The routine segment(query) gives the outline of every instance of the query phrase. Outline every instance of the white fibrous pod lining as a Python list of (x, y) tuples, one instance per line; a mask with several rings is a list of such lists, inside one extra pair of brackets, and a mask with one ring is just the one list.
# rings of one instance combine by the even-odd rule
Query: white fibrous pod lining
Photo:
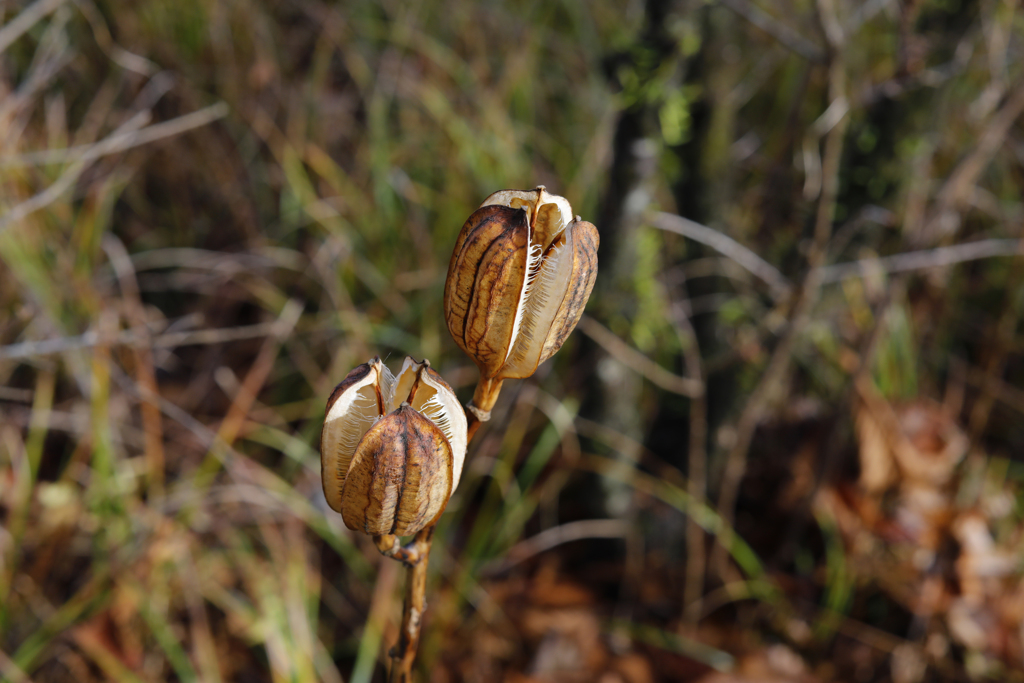
[(467, 447), (467, 423), (464, 411), (454, 393), (444, 385), (438, 385), (433, 378), (426, 377), (418, 390), (412, 407), (429, 419), (442, 431), (450, 446), (453, 460), (453, 480), (452, 491), (456, 488), (460, 479)]
[[(447, 408), (440, 399), (439, 392), (435, 390), (431, 390), (432, 392), (430, 398), (424, 402), (416, 401), (421, 404), (417, 409), (419, 412), (432, 421), (444, 434), (451, 444), (454, 438), (452, 423)], [(419, 391), (425, 391), (422, 387)]]
[(385, 409), (385, 412), (389, 412), (398, 406), (392, 407), (395, 401), (396, 379), (387, 366), (381, 363), (379, 367), (379, 386)]
[(355, 398), (345, 413), (337, 419), (339, 429), (337, 447), (337, 452), (343, 461), (350, 459), (363, 435), (380, 417), (376, 395), (373, 385), (367, 385), (358, 390)]
[(368, 378), (362, 386), (353, 386), (341, 395), (327, 411), (322, 438), (323, 478), (324, 492), (331, 507), (340, 512), (342, 490), (351, 466), (354, 454), (362, 437), (381, 416), (373, 378)]
[(530, 243), (527, 253), (526, 269), (523, 286), (515, 316), (511, 338), (505, 361), (507, 362), (511, 356), (519, 338), (522, 334), (522, 326), (528, 305), (534, 289), (534, 285), (541, 273), (541, 259), (543, 255), (543, 245)]
[(523, 372), (531, 375), (540, 356), (549, 327), (557, 312), (565, 293), (567, 279), (571, 271), (571, 261), (572, 255), (568, 247), (568, 240), (563, 236), (544, 258), (533, 280), (531, 297), (523, 309), (523, 324), (519, 335), (512, 347), (506, 365), (509, 376), (520, 376)]

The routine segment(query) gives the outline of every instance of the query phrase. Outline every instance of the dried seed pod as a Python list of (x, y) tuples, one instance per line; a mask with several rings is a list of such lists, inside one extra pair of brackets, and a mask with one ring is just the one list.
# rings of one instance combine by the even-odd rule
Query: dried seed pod
[(468, 219), (459, 235), (449, 267), (444, 294), (444, 311), (448, 328), (457, 343), (476, 363), (485, 379), (525, 378), (533, 374), (540, 363), (555, 353), (578, 322), (593, 287), (597, 271), (598, 230), (590, 223), (573, 217), (570, 205), (564, 198), (548, 194), (542, 185), (531, 191), (505, 190), (492, 194)]
[(467, 443), (467, 421), (462, 408), (450, 386), (425, 361), (421, 363), (408, 357), (396, 378), (377, 357), (353, 370), (336, 388), (328, 401), (321, 441), (322, 482), (328, 505), (341, 514), (347, 527), (370, 534), (410, 535), (436, 522), (461, 478)]

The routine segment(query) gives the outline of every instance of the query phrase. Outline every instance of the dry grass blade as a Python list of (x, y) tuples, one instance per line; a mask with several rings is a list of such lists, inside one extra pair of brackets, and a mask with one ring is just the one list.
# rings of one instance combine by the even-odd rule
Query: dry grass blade
[(32, 679), (19, 667), (10, 658), (6, 653), (0, 650), (0, 671), (2, 671), (5, 678), (13, 683), (32, 683)]
[(0, 27), (0, 55), (4, 52), (10, 45), (48, 15), (55, 11), (68, 0), (37, 0), (33, 4), (23, 10), (17, 17)]
[[(104, 239), (103, 246), (119, 279), (122, 296), (125, 300), (127, 317), (141, 334), (140, 343), (134, 347), (138, 383), (144, 388), (146, 395), (158, 395), (151, 342), (145, 324), (146, 313), (141, 300), (135, 273), (129, 255), (122, 242), (111, 234)], [(144, 399), (142, 405), (143, 428), (146, 441), (145, 449), (152, 495), (162, 495), (166, 460), (163, 445), (163, 431), (159, 408), (151, 399)]]
[(659, 212), (653, 214), (650, 220), (652, 225), (659, 229), (675, 233), (709, 246), (730, 259), (770, 286), (773, 298), (783, 300), (791, 293), (792, 285), (777, 269), (750, 250), (726, 235), (681, 216)]
[[(265, 339), (257, 355), (232, 401), (231, 405), (218, 430), (216, 442), (231, 446), (234, 442), (252, 407), (260, 390), (263, 386), (273, 368), (273, 363), (283, 341), (291, 332), (302, 314), (303, 304), (295, 299), (288, 299), (274, 324), (270, 335)], [(211, 448), (193, 483), (200, 491), (211, 485), (213, 476), (221, 464), (218, 454)]]
[(4, 157), (0, 157), (0, 168), (17, 168), (42, 165), (70, 163), (88, 163), (107, 155), (115, 154), (137, 147), (172, 137), (210, 124), (228, 115), (229, 109), (226, 103), (220, 102), (188, 114), (166, 121), (148, 126), (140, 120), (134, 120), (108, 137), (96, 143), (63, 149), (54, 149)]
[(665, 369), (620, 339), (613, 333), (591, 317), (584, 315), (580, 321), (578, 329), (596, 342), (614, 358), (664, 390), (690, 397), (701, 395), (704, 389), (704, 383), (698, 380), (678, 376)]
[(587, 539), (624, 538), (630, 531), (629, 524), (623, 520), (609, 519), (596, 519), (571, 522), (548, 529), (518, 543), (507, 552), (505, 557), (481, 568), (479, 573), (483, 576), (491, 576), (500, 574), (532, 557), (566, 543)]

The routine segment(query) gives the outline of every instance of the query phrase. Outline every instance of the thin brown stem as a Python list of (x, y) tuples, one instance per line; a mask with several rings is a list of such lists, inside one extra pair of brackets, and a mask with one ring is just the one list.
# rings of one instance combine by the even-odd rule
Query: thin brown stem
[[(426, 607), (426, 582), (429, 557), (435, 527), (430, 526), (417, 533), (412, 543), (403, 546), (395, 535), (374, 536), (374, 541), (381, 554), (404, 563), (407, 568), (406, 591), (403, 606), (403, 619), (398, 641), (389, 653), (393, 661), (388, 683), (413, 683), (412, 671), (419, 639), (422, 620)], [(467, 441), (471, 441), (482, 422), (487, 420), (500, 392), (502, 380), (481, 378), (475, 390), (473, 401), (467, 406), (468, 428)]]
[(486, 378), (481, 376), (474, 393), (473, 399), (467, 406), (467, 417), (468, 421), (467, 436), (467, 442), (471, 441), (482, 423), (490, 419), (490, 412), (495, 404), (499, 395), (503, 379)]
[(426, 607), (426, 580), (430, 549), (435, 526), (431, 526), (420, 531), (411, 545), (416, 551), (417, 556), (414, 562), (408, 565), (402, 624), (398, 641), (390, 653), (393, 662), (389, 678), (390, 683), (412, 683), (412, 669), (415, 659), (422, 620)]

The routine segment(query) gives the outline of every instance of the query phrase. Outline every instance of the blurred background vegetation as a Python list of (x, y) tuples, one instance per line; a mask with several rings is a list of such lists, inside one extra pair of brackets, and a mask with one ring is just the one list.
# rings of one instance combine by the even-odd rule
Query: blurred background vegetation
[(443, 326), (440, 296), (451, 247), (464, 219), (491, 191), (544, 184), (602, 231), (599, 283), (579, 329), (534, 378), (510, 384), (477, 442), (435, 542), (420, 670), (425, 681), (869, 681), (1024, 680), (1021, 483), (1024, 478), (1024, 206), (1024, 21), (1018, 0), (679, 0), (548, 2), (245, 0), (8, 0), (0, 3), (0, 669), (4, 681), (379, 681), (400, 620), (400, 571), (327, 509), (320, 489), (318, 443), (325, 399), (348, 370), (374, 355), (427, 357), (467, 400), (476, 375)]

